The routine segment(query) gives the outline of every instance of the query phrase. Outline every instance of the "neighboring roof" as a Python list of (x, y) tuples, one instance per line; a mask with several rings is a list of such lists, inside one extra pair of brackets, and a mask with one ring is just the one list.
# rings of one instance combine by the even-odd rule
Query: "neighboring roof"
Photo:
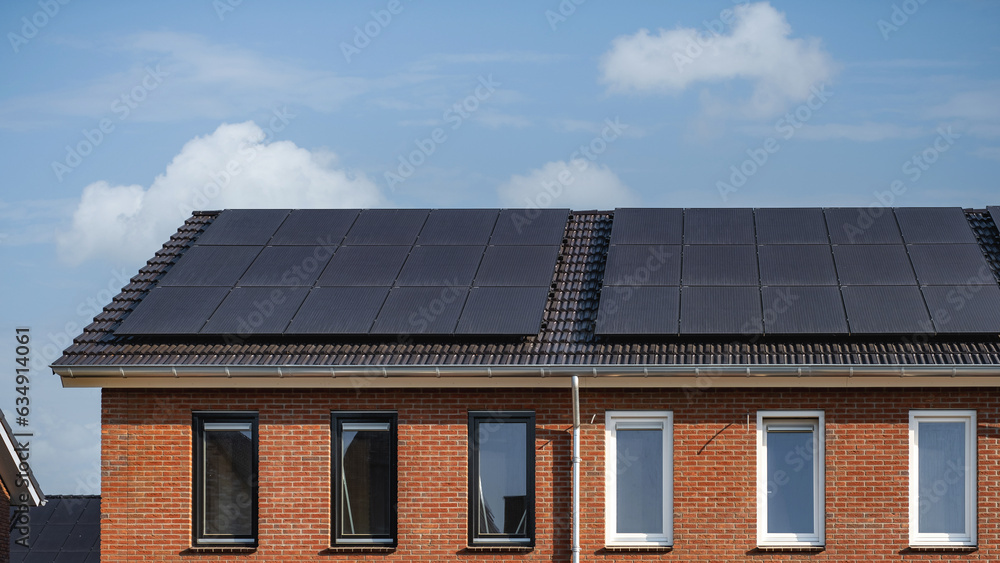
[(100, 563), (100, 495), (50, 495), (45, 506), (29, 509), (30, 531), (27, 548), (16, 542), (18, 534), (11, 533), (10, 563)]
[[(13, 430), (9, 425), (2, 411), (0, 411), (0, 442), (2, 442), (2, 451), (0, 451), (0, 477), (11, 498), (11, 504), (26, 504), (30, 506), (38, 506), (44, 504), (46, 500), (30, 468), (30, 456), (25, 471), (21, 469), (21, 461), (18, 450), (18, 443), (30, 442), (32, 436), (16, 436)], [(27, 503), (22, 503), (20, 497), (22, 494), (26, 495)]]
[[(759, 336), (680, 337), (609, 337), (594, 334), (613, 216), (609, 211), (577, 211), (570, 214), (540, 332), (525, 338), (453, 337), (448, 336), (399, 338), (317, 336), (313, 337), (253, 337), (241, 340), (195, 336), (145, 337), (115, 335), (114, 330), (173, 263), (181, 256), (220, 212), (196, 212), (96, 318), (52, 366), (64, 377), (97, 366), (110, 366), (117, 370), (130, 367), (241, 366), (610, 366), (640, 365), (692, 366), (773, 365), (854, 366), (1000, 366), (1000, 336), (995, 334), (951, 336), (849, 336), (805, 335), (797, 337)], [(1000, 279), (1000, 235), (989, 213), (983, 210), (965, 210), (965, 214), (996, 279)]]

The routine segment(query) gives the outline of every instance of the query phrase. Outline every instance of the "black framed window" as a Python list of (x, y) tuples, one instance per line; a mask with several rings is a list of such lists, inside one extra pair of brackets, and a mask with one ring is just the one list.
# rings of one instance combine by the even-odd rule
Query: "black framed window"
[(395, 545), (397, 524), (397, 414), (393, 412), (332, 412), (333, 459), (332, 463), (334, 490), (333, 499), (334, 529), (333, 540), (335, 544), (362, 544)]
[(206, 412), (194, 414), (194, 472), (194, 526), (193, 541), (195, 545), (257, 546), (258, 462), (258, 413)]
[(470, 449), (469, 520), (470, 542), (477, 545), (533, 545), (534, 533), (534, 454), (535, 414), (529, 411), (469, 412)]

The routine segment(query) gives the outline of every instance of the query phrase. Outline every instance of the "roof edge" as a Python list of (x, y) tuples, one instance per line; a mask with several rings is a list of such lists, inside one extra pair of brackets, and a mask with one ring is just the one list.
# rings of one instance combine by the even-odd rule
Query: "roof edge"
[[(0, 440), (3, 444), (3, 451), (0, 455), (0, 476), (11, 497), (11, 506), (17, 505), (40, 506), (45, 504), (46, 500), (27, 460), (22, 460), (19, 453), (19, 436), (12, 431), (1, 409), (0, 411)], [(18, 493), (27, 495), (26, 503), (14, 495)]]

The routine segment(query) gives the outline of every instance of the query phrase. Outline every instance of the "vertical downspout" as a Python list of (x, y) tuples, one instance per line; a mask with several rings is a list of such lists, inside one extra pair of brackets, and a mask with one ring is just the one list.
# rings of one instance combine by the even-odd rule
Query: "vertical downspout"
[(572, 475), (572, 563), (579, 563), (580, 559), (580, 467), (581, 462), (580, 451), (580, 415), (579, 392), (579, 379), (577, 375), (573, 375), (571, 379), (572, 389), (573, 417)]

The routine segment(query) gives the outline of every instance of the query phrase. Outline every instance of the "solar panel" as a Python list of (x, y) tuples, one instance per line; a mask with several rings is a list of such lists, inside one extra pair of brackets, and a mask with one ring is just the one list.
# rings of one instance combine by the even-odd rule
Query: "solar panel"
[(1000, 230), (1000, 206), (988, 206), (987, 209), (990, 217), (993, 221), (997, 229)]
[(561, 245), (569, 215), (569, 209), (506, 209), (501, 211), (490, 241), (491, 245)]
[(335, 247), (340, 244), (344, 236), (359, 214), (359, 209), (302, 209), (291, 211), (287, 218), (270, 240), (269, 245), (315, 245), (331, 247)]
[(371, 327), (389, 292), (389, 287), (330, 287), (312, 289), (289, 324), (285, 334), (367, 334)]
[(849, 331), (840, 289), (835, 286), (784, 286), (762, 287), (762, 296), (764, 332), (771, 334), (845, 334)]
[(828, 244), (829, 242), (823, 210), (819, 208), (763, 208), (755, 210), (755, 217), (757, 240), (758, 244)]
[(842, 245), (833, 247), (835, 261), (841, 285), (916, 285), (917, 281), (904, 245)]
[(858, 334), (900, 334), (933, 332), (933, 327), (919, 288), (915, 286), (885, 286), (849, 286), (841, 288), (851, 333)]
[(237, 287), (231, 291), (201, 330), (201, 334), (230, 334), (242, 337), (257, 334), (281, 334), (304, 300), (309, 290), (303, 287)]
[(325, 287), (348, 286), (392, 286), (411, 249), (409, 246), (344, 246), (339, 248), (317, 281), (317, 286)]
[(475, 276), (480, 263), (486, 250), (485, 246), (415, 246), (411, 251), (396, 281), (397, 286), (470, 286)]
[(996, 285), (960, 286), (926, 286), (921, 289), (933, 319), (937, 333), (1000, 333), (1000, 288)]
[(89, 557), (89, 554), (84, 552), (65, 552), (65, 551), (58, 554), (52, 561), (52, 563), (86, 563)]
[(193, 246), (185, 251), (179, 259), (159, 281), (160, 286), (217, 286), (232, 287), (252, 263), (263, 248), (258, 246)]
[(265, 247), (239, 280), (240, 286), (311, 286), (318, 278), (333, 254), (336, 248), (313, 246), (276, 246), (274, 247)]
[(155, 287), (148, 293), (115, 331), (116, 334), (186, 334), (197, 333), (230, 291), (227, 287)]
[(555, 246), (492, 246), (487, 249), (475, 278), (474, 286), (549, 286), (553, 278), (559, 247)]
[(289, 214), (289, 210), (273, 209), (229, 209), (221, 212), (197, 239), (195, 243), (199, 245), (265, 245)]
[(761, 295), (759, 287), (682, 287), (680, 303), (680, 334), (761, 334), (763, 329), (762, 322)]
[(412, 245), (416, 240), (417, 236), (429, 214), (429, 210), (423, 209), (366, 209), (361, 212), (348, 232), (344, 241), (345, 245)]
[(755, 244), (755, 234), (753, 210), (744, 208), (701, 208), (699, 209), (685, 209), (684, 214), (684, 244)]
[(436, 209), (431, 211), (419, 235), (417, 243), (421, 245), (487, 245), (499, 215), (499, 210), (483, 209)]
[(961, 208), (929, 207), (921, 208), (913, 207), (911, 208), (896, 208), (894, 212), (904, 240), (908, 243), (944, 244), (948, 243), (977, 243), (976, 238), (962, 209)]
[(74, 526), (67, 537), (62, 549), (65, 551), (74, 551), (87, 553), (97, 545), (99, 540), (100, 525), (99, 521), (92, 523), (79, 522)]
[(59, 550), (65, 541), (67, 536), (74, 526), (70, 524), (52, 524), (50, 523), (45, 525), (31, 546), (32, 551), (46, 551), (51, 552)]
[(617, 208), (614, 213), (610, 243), (614, 245), (619, 244), (667, 244), (678, 245), (682, 243), (683, 221), (683, 210), (678, 208)]
[(895, 217), (890, 208), (878, 207), (867, 208), (829, 208), (824, 210), (831, 241), (835, 244), (900, 244), (902, 240)]
[(980, 285), (997, 283), (990, 267), (978, 244), (938, 244), (933, 245), (907, 245), (908, 252), (921, 285), (948, 285), (963, 284)]
[(453, 287), (398, 287), (391, 290), (376, 319), (370, 333), (375, 334), (453, 334), (470, 289)]
[(759, 246), (758, 251), (761, 281), (764, 286), (779, 286), (794, 285), (798, 286), (837, 285), (838, 281), (831, 248), (829, 245), (815, 245), (798, 244), (794, 245), (775, 245)]
[(609, 248), (604, 277), (604, 285), (644, 286), (653, 286), (680, 285), (681, 247), (676, 245), (635, 244), (637, 245), (613, 245)]
[(637, 287), (615, 286), (602, 289), (595, 329), (595, 334), (678, 334), (680, 287)]
[(709, 285), (713, 286), (730, 285), (758, 286), (759, 282), (756, 247), (749, 245), (696, 245), (692, 246), (684, 246), (682, 261), (682, 280), (684, 285)]
[(548, 289), (544, 287), (477, 287), (470, 290), (467, 301), (459, 319), (456, 332), (460, 334), (499, 334), (522, 335), (538, 334), (540, 328), (548, 295)]

